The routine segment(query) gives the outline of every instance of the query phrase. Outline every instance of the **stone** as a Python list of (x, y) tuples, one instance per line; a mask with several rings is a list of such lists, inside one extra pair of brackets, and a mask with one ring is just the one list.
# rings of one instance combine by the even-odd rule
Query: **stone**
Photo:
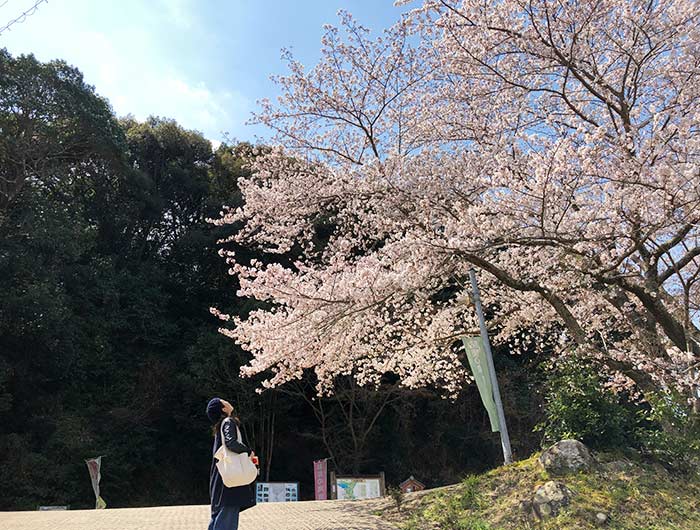
[(533, 505), (532, 501), (528, 499), (523, 499), (525, 500), (520, 500), (519, 505), (519, 510), (524, 513), (529, 514), (531, 514), (533, 510)]
[(582, 470), (588, 470), (592, 468), (594, 463), (593, 458), (589, 450), (584, 444), (577, 440), (562, 440), (545, 450), (540, 457), (539, 461), (546, 471), (553, 475), (561, 475)]
[(596, 521), (596, 522), (599, 526), (603, 526), (604, 525), (608, 522), (608, 515), (602, 512), (598, 512), (595, 517)]
[(605, 464), (605, 470), (614, 473), (626, 472), (627, 471), (634, 466), (628, 461), (624, 460), (615, 460)]
[(537, 488), (532, 500), (532, 505), (533, 511), (537, 517), (541, 519), (556, 516), (562, 507), (569, 505), (572, 493), (565, 485), (559, 482), (550, 481)]

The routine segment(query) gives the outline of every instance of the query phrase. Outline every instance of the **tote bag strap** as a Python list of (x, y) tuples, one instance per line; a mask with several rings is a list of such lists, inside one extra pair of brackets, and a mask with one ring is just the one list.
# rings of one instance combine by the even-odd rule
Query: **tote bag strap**
[[(242, 437), (241, 432), (235, 420), (230, 420), (228, 421), (233, 421), (236, 428), (237, 437), (237, 441), (242, 444)], [(221, 423), (220, 438), (221, 436), (221, 443), (225, 446), (224, 436), (223, 429), (223, 425), (227, 418), (225, 418)]]

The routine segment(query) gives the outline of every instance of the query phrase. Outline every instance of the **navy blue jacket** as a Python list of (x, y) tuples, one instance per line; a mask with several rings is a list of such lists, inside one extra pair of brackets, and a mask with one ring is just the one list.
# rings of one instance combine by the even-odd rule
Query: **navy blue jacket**
[(213, 456), (222, 444), (221, 435), (221, 430), (223, 430), (225, 444), (228, 449), (236, 453), (250, 453), (252, 449), (237, 440), (237, 424), (233, 418), (225, 418), (222, 422), (222, 429), (217, 429), (213, 445), (212, 460), (210, 475), (210, 495), (212, 510), (215, 511), (224, 506), (238, 506), (241, 511), (256, 505), (256, 482), (246, 485), (229, 488), (224, 485), (216, 465), (217, 460)]

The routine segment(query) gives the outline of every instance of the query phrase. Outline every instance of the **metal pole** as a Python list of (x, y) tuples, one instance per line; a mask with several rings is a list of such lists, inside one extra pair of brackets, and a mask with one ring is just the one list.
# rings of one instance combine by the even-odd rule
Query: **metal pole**
[(496, 406), (500, 427), (500, 433), (505, 465), (512, 463), (512, 452), (501, 399), (498, 383), (495, 371), (488, 333), (481, 303), (477, 281), (474, 269), (470, 267), (469, 275), (473, 293), (475, 309), (479, 319), (480, 330), (487, 361), (489, 373), (493, 390), (493, 398)]

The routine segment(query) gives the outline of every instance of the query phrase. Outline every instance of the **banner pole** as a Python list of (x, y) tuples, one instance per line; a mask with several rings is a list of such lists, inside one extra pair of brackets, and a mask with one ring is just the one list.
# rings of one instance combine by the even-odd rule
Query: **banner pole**
[(496, 406), (500, 427), (500, 435), (505, 464), (512, 464), (512, 454), (510, 442), (497, 379), (485, 320), (482, 308), (476, 276), (474, 269), (470, 267), (469, 274), (473, 295), (475, 309), (478, 316), (481, 336), (486, 356), (490, 378), (492, 384), (493, 398)]

